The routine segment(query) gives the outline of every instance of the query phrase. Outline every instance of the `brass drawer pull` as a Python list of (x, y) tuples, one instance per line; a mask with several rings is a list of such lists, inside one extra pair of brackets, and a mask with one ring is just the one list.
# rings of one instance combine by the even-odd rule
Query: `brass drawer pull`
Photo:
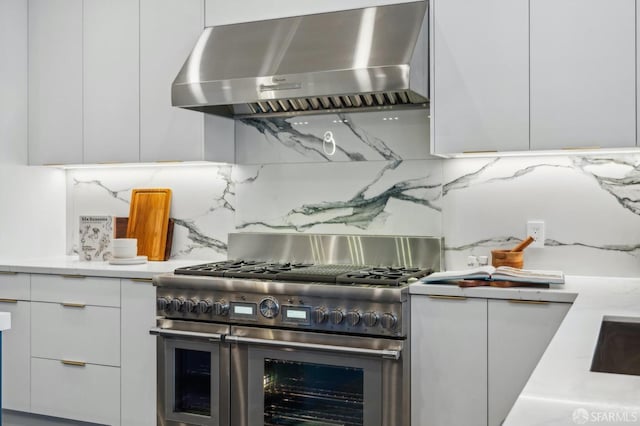
[(456, 296), (436, 295), (428, 295), (428, 297), (435, 299), (455, 300), (466, 300), (467, 298), (468, 297), (462, 296)]
[(129, 280), (136, 282), (140, 282), (151, 283), (152, 281), (152, 279), (142, 278), (132, 278)]
[(67, 302), (63, 302), (60, 304), (64, 307), (75, 308), (85, 308), (86, 306), (86, 304), (80, 303), (73, 303)]
[(66, 275), (60, 275), (64, 278), (73, 279), (77, 279), (86, 278), (86, 276), (82, 275), (64, 274)]
[(16, 303), (19, 301), (16, 299), (0, 298), (0, 303)]
[(547, 304), (551, 302), (546, 301), (542, 301), (526, 300), (512, 299), (508, 299), (508, 301), (512, 303), (527, 304)]
[(0, 275), (17, 275), (17, 272), (11, 271), (0, 271)]
[(72, 366), (86, 367), (86, 362), (67, 360), (61, 360), (62, 364)]

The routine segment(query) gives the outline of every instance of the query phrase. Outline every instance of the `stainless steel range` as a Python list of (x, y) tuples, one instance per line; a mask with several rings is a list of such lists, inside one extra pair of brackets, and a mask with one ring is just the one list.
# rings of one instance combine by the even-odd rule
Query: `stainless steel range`
[(158, 425), (347, 425), (388, 426), (409, 425), (409, 308), (407, 284), (441, 267), (441, 239), (428, 237), (406, 237), (270, 234), (243, 233), (229, 235), (229, 254), (234, 260), (196, 265), (156, 277), (158, 321), (152, 333), (158, 335)]

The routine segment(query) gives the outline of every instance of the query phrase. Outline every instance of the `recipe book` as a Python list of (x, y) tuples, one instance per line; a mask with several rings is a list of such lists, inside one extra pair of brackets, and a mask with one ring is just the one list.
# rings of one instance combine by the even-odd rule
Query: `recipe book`
[(506, 281), (528, 283), (551, 284), (564, 284), (564, 275), (562, 271), (534, 270), (529, 270), (521, 269), (505, 266), (496, 267), (490, 266), (484, 266), (466, 270), (456, 270), (441, 272), (435, 272), (419, 280), (424, 283), (430, 283), (467, 280), (496, 281)]

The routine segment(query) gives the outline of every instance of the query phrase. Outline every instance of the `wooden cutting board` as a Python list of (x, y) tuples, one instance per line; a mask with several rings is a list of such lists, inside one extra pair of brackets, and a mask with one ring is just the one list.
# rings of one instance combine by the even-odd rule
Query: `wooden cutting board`
[(138, 247), (138, 255), (146, 255), (150, 261), (160, 261), (164, 260), (166, 248), (171, 199), (171, 190), (167, 188), (150, 188), (148, 189), (133, 189), (132, 191), (128, 224), (127, 225), (127, 238), (136, 238)]

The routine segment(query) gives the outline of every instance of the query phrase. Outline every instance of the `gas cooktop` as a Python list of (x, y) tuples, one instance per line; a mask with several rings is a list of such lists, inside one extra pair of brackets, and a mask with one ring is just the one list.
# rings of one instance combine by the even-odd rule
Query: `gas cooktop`
[(286, 281), (299, 281), (323, 283), (332, 283), (345, 285), (352, 284), (365, 284), (395, 286), (401, 286), (430, 274), (432, 270), (426, 269), (403, 267), (389, 267), (358, 265), (347, 265), (333, 264), (317, 265), (309, 263), (275, 263), (240, 260), (229, 260), (178, 268), (173, 272), (178, 275), (193, 275), (217, 277), (240, 278)]

